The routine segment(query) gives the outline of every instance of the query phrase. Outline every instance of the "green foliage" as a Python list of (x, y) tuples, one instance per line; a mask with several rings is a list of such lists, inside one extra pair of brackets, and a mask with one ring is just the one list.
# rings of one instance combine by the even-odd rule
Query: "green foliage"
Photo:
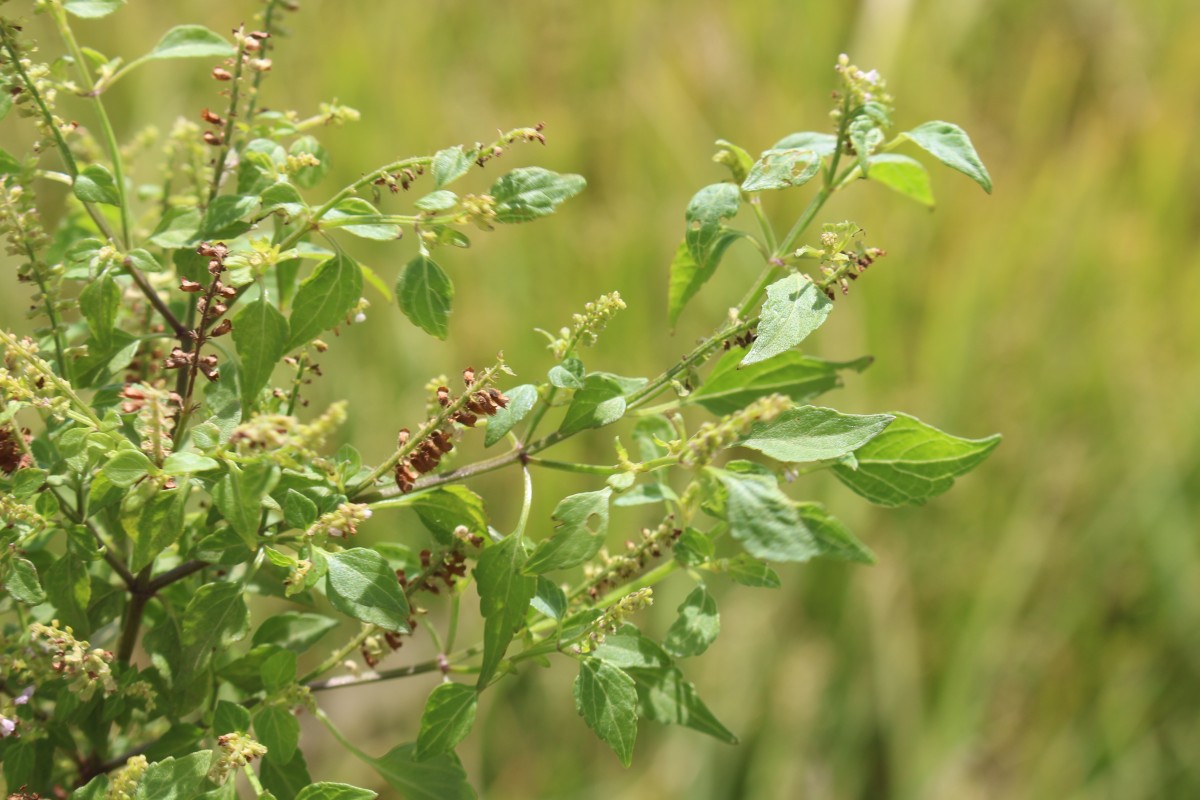
[[(828, 223), (810, 244), (799, 244), (830, 197), (858, 177), (871, 179), (928, 206), (933, 202), (924, 166), (889, 150), (909, 141), (991, 190), (990, 179), (964, 132), (948, 123), (928, 123), (889, 139), (893, 110), (881, 79), (841, 61), (835, 133), (792, 133), (754, 160), (745, 148), (720, 140), (716, 159), (734, 178), (703, 187), (686, 207), (684, 237), (669, 268), (668, 325), (709, 282), (733, 242), (746, 239), (763, 260), (739, 305), (692, 349), (651, 379), (588, 370), (581, 357), (624, 303), (615, 292), (585, 306), (551, 342), (552, 363), (505, 393), (498, 388), (505, 362), (433, 381), (423, 422), (379, 436), (396, 447), (375, 465), (338, 439), (347, 404), (306, 411), (305, 385), (319, 377), (325, 335), (365, 321), (367, 283), (419, 329), (441, 340), (450, 337), (454, 284), (433, 251), (471, 244), (464, 232), (548, 217), (585, 188), (584, 177), (521, 165), (470, 194), (470, 174), (523, 142), (545, 142), (541, 126), (513, 129), (489, 144), (459, 145), (378, 166), (333, 193), (321, 191), (330, 155), (314, 131), (358, 119), (357, 111), (331, 103), (316, 117), (267, 110), (260, 98), (285, 2), (267, 0), (258, 31), (234, 30), (233, 43), (199, 25), (172, 27), (149, 53), (127, 64), (78, 47), (70, 22), (117, 12), (117, 0), (50, 0), (44, 3), (68, 53), (52, 67), (35, 64), (21, 25), (1, 20), (7, 98), (42, 138), (30, 158), (0, 157), (0, 219), (42, 319), (30, 338), (0, 330), (0, 614), (0, 755), (9, 792), (51, 793), (74, 784), (82, 797), (237, 798), (239, 770), (259, 797), (283, 800), (356, 800), (376, 792), (311, 777), (298, 713), (309, 713), (405, 798), (474, 798), (456, 748), (471, 733), (483, 690), (532, 664), (578, 663), (573, 700), (585, 724), (629, 766), (640, 720), (683, 726), (730, 744), (738, 739), (706, 706), (675, 660), (702, 656), (721, 630), (714, 585), (779, 588), (781, 576), (766, 565), (822, 558), (871, 563), (872, 552), (819, 504), (794, 499), (780, 480), (825, 469), (867, 500), (891, 506), (926, 502), (987, 457), (999, 439), (962, 440), (904, 415), (850, 415), (807, 404), (871, 361), (829, 362), (796, 350), (832, 313), (834, 298), (881, 256), (852, 221)], [(122, 147), (107, 115), (106, 94), (119, 78), (146, 61), (213, 59), (224, 108), (204, 113), (205, 133), (170, 133), (154, 187), (132, 181), (139, 146)], [(320, 692), (433, 672), (443, 675), (411, 729), (415, 739), (376, 759), (343, 736), (320, 708)], [(516, 464), (524, 471), (523, 511), (509, 534), (467, 481)], [(565, 440), (620, 423), (631, 429), (637, 458), (616, 438), (612, 464), (548, 460), (541, 453)], [(683, 572), (696, 583), (658, 639), (635, 622), (659, 584)], [(595, 481), (535, 515), (533, 470), (568, 471)], [(781, 238), (762, 209), (763, 199), (813, 183), (809, 206)], [(101, 136), (67, 142), (54, 101), (91, 104)], [(72, 188), (56, 228), (43, 232), (35, 200), (47, 176)], [(356, 239), (409, 249), (394, 276), (359, 263)], [(396, 668), (380, 664), (408, 638), (427, 635), (435, 658)], [(509, 438), (515, 446), (489, 458), (449, 466), (480, 426), (487, 447)], [(623, 515), (634, 505), (659, 515), (657, 523), (629, 537)], [(424, 527), (377, 522), (400, 507)], [(472, 584), (480, 614), (459, 626)], [(473, 623), (479, 642), (456, 650), (455, 639)], [(754, 213), (757, 233), (733, 227), (744, 210)], [(764, 462), (730, 460), (737, 447), (767, 456)], [(358, 654), (368, 669), (330, 676)], [(264, 617), (254, 595), (282, 607)], [(553, 433), (537, 435), (548, 414), (559, 420)]]

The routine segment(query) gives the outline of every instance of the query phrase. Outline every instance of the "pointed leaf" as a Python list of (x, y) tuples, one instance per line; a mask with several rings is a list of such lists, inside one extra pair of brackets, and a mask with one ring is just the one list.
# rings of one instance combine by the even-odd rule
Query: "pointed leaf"
[(69, 13), (79, 18), (92, 19), (104, 17), (120, 9), (126, 0), (64, 0), (62, 4), (64, 9)]
[(678, 668), (669, 666), (652, 669), (629, 669), (629, 673), (636, 683), (640, 712), (644, 717), (663, 724), (673, 724), (687, 727), (729, 744), (738, 744), (738, 738), (717, 719), (699, 697), (693, 684), (686, 680)]
[(401, 238), (402, 232), (400, 226), (392, 223), (373, 221), (380, 216), (380, 211), (367, 200), (357, 197), (347, 197), (336, 204), (324, 217), (324, 221), (335, 223), (326, 227), (339, 229), (358, 237), (378, 241), (391, 241)]
[(725, 229), (719, 232), (713, 240), (703, 265), (697, 262), (686, 240), (679, 244), (669, 270), (668, 305), (668, 322), (674, 328), (683, 309), (713, 275), (725, 252), (732, 243), (748, 236), (744, 232)]
[(415, 258), (408, 263), (396, 282), (395, 293), (400, 309), (413, 323), (431, 335), (443, 340), (447, 337), (449, 329), (449, 318), (454, 292), (452, 281), (439, 265), (430, 258), (422, 255)]
[(896, 418), (887, 429), (855, 452), (859, 468), (853, 469), (839, 464), (833, 467), (834, 474), (847, 486), (873, 503), (886, 506), (919, 505), (949, 489), (957, 476), (964, 474), (980, 464), (1000, 442), (999, 434), (981, 439), (965, 439), (948, 434), (905, 414), (896, 413)]
[(567, 437), (585, 429), (602, 427), (617, 421), (624, 415), (626, 408), (625, 392), (620, 383), (608, 377), (594, 374), (585, 378), (583, 387), (577, 391), (559, 428), (559, 433)]
[(377, 625), (389, 631), (404, 633), (409, 631), (408, 621), (410, 610), (407, 598), (398, 581), (396, 575), (382, 555), (371, 549), (353, 548), (341, 552), (328, 554), (327, 595), (331, 603), (342, 613), (365, 622)]
[(831, 409), (812, 406), (803, 406), (788, 410), (769, 422), (755, 424), (739, 445), (756, 450), (779, 461), (798, 463), (836, 459), (858, 449), (883, 431), (894, 418), (890, 415), (846, 415)]
[(41, 586), (36, 568), (33, 563), (23, 558), (15, 557), (9, 562), (8, 571), (4, 578), (4, 588), (11, 596), (25, 605), (34, 606), (46, 601), (46, 595)]
[(522, 573), (526, 555), (522, 541), (515, 536), (510, 536), (500, 542), (489, 546), (480, 556), (474, 572), (480, 599), (480, 610), (485, 619), (483, 660), (481, 665), (478, 686), (485, 687), (491, 679), (500, 663), (517, 629), (523, 624), (528, 607), (536, 589), (536, 579)]
[(307, 786), (296, 795), (296, 800), (371, 800), (379, 796), (376, 792), (347, 784), (328, 782), (319, 782)]
[(619, 668), (597, 658), (585, 658), (581, 661), (579, 674), (574, 685), (574, 695), (577, 710), (597, 736), (612, 748), (624, 766), (630, 766), (637, 732), (637, 693), (634, 679)]
[(877, 561), (870, 549), (852, 534), (841, 521), (831, 515), (818, 503), (804, 502), (795, 505), (807, 528), (811, 531), (821, 550), (821, 556), (837, 560), (868, 564), (873, 564)]
[(502, 223), (524, 222), (553, 213), (563, 201), (581, 192), (586, 187), (586, 181), (581, 175), (569, 174), (563, 175), (538, 167), (519, 168), (500, 178), (491, 188), (489, 193), (495, 200), (496, 221)]
[(233, 320), (232, 338), (236, 346), (241, 365), (241, 389), (243, 404), (247, 410), (252, 408), (260, 393), (267, 384), (276, 365), (285, 354), (289, 336), (288, 320), (267, 300), (260, 298), (242, 309)]
[(249, 612), (244, 600), (243, 588), (238, 583), (222, 582), (203, 585), (193, 594), (182, 615), (180, 637), (183, 653), (181, 664), (183, 675), (177, 676), (179, 683), (193, 679), (207, 667), (214, 652), (219, 649), (224, 649), (245, 636), (249, 622)]
[(79, 294), (79, 307), (87, 322), (88, 328), (94, 338), (99, 342), (107, 343), (111, 340), (121, 302), (121, 289), (107, 272), (100, 279), (87, 284)]
[(676, 657), (690, 657), (702, 654), (717, 637), (720, 630), (720, 621), (715, 600), (703, 586), (697, 586), (678, 608), (679, 615), (668, 631), (664, 644), (666, 650)]
[(270, 751), (262, 758), (259, 775), (264, 787), (275, 795), (278, 800), (295, 800), (299, 793), (312, 783), (303, 754), (297, 749), (290, 761), (282, 761)]
[(813, 150), (807, 149), (793, 148), (791, 149), (774, 149), (764, 152), (758, 161), (753, 165), (741, 186), (742, 190), (749, 192), (780, 189), (804, 185), (819, 173), (822, 162), (821, 156)]
[(229, 461), (225, 465), (226, 473), (212, 488), (213, 503), (250, 549), (257, 549), (259, 527), (262, 521), (263, 500), (279, 481), (280, 473), (278, 466), (268, 461), (257, 461), (244, 464), (241, 468)]
[(491, 446), (505, 437), (508, 432), (528, 414), (536, 403), (538, 398), (537, 387), (531, 384), (524, 384), (505, 391), (506, 396), (510, 399), (508, 405), (500, 410), (488, 420), (484, 442), (485, 446)]
[(831, 362), (794, 352), (783, 353), (767, 361), (739, 369), (741, 352), (732, 350), (719, 359), (705, 382), (686, 399), (690, 402), (695, 402), (714, 414), (727, 414), (743, 408), (753, 400), (769, 394), (784, 394), (800, 404), (842, 385), (838, 370), (847, 369), (861, 371), (872, 361), (869, 357), (852, 362)]
[(989, 194), (992, 190), (992, 180), (965, 131), (958, 126), (951, 123), (939, 121), (929, 121), (901, 135), (932, 155), (944, 164), (968, 176), (980, 185)]
[(458, 757), (451, 752), (422, 761), (415, 759), (415, 744), (407, 744), (395, 748), (380, 759), (367, 759), (391, 787), (397, 791), (404, 800), (475, 800), (476, 795), (467, 780), (466, 774)]
[(429, 697), (422, 715), (414, 755), (416, 760), (425, 761), (432, 757), (452, 752), (470, 731), (475, 719), (478, 697), (477, 689), (462, 683), (441, 683), (435, 688)]
[(767, 298), (763, 305), (756, 339), (740, 364), (744, 366), (763, 361), (791, 349), (823, 324), (833, 305), (809, 278), (797, 273), (793, 273), (770, 285), (767, 290)]
[(712, 270), (719, 259), (718, 247), (726, 230), (721, 221), (733, 217), (740, 207), (741, 194), (737, 185), (730, 183), (720, 183), (707, 186), (698, 191), (690, 201), (685, 213), (687, 228), (684, 241), (694, 261), (700, 268)]
[(86, 203), (97, 203), (116, 206), (120, 206), (120, 195), (113, 175), (107, 168), (100, 164), (91, 164), (83, 169), (77, 176), (73, 185), (73, 192), (78, 199)]
[(313, 274), (299, 285), (293, 304), (289, 323), (290, 333), (286, 349), (290, 351), (309, 342), (323, 332), (343, 322), (348, 314), (359, 302), (362, 292), (363, 279), (358, 264), (344, 253), (340, 253), (319, 264)]
[(136, 791), (133, 795), (134, 800), (191, 800), (205, 781), (212, 758), (212, 750), (201, 750), (180, 758), (168, 758), (149, 765), (138, 784)]
[(935, 205), (928, 172), (920, 162), (903, 155), (885, 153), (873, 155), (869, 158), (870, 166), (869, 178), (889, 188), (926, 206), (931, 207)]
[(200, 25), (189, 24), (171, 28), (144, 58), (151, 59), (188, 58), (195, 57), (220, 58), (232, 56), (236, 53), (236, 49), (218, 34)]
[(715, 471), (726, 491), (726, 516), (731, 534), (753, 556), (773, 562), (804, 562), (819, 554), (820, 550), (812, 535), (804, 525), (790, 498), (783, 494), (773, 479), (755, 475), (747, 475), (722, 470)]
[(338, 625), (336, 620), (320, 614), (293, 612), (285, 612), (268, 617), (253, 635), (252, 645), (274, 644), (299, 654), (305, 652), (324, 636)]
[(291, 712), (277, 705), (269, 705), (261, 708), (255, 713), (253, 722), (255, 738), (264, 745), (282, 761), (290, 761), (296, 751), (299, 742), (300, 730), (300, 723)]
[(484, 537), (488, 536), (488, 522), (483, 500), (480, 496), (463, 486), (438, 487), (431, 491), (422, 493), (414, 498), (410, 506), (417, 514), (425, 526), (439, 543), (450, 546), (455, 540), (454, 530), (460, 526), (466, 527), (470, 533)]
[(462, 144), (436, 152), (432, 160), (431, 169), (436, 189), (440, 189), (467, 173), (474, 161), (467, 156)]
[(772, 150), (787, 150), (792, 149), (811, 150), (821, 156), (828, 156), (833, 154), (837, 147), (837, 137), (832, 134), (821, 132), (799, 132), (788, 135), (773, 145)]
[(612, 491), (609, 487), (598, 491), (572, 495), (560, 501), (551, 516), (557, 524), (551, 536), (539, 544), (524, 566), (527, 574), (541, 574), (557, 569), (564, 569), (579, 565), (593, 558), (604, 544), (607, 533), (609, 511), (608, 506)]

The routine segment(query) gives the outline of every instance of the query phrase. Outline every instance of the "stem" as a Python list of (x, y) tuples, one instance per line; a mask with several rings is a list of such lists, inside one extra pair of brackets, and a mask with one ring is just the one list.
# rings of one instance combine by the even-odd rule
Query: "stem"
[(87, 67), (87, 62), (74, 36), (66, 17), (66, 13), (59, 0), (53, 0), (51, 7), (53, 17), (59, 33), (71, 54), (87, 94), (94, 102), (101, 129), (103, 140), (113, 167), (113, 176), (118, 195), (123, 249), (128, 250), (130, 246), (130, 234), (129, 211), (125, 182), (123, 165), (115, 133), (102, 100), (95, 91), (95, 84)]
[(574, 463), (527, 456), (524, 463), (550, 469), (578, 473), (600, 475), (606, 476), (616, 474), (623, 470), (618, 466), (610, 466)]
[(147, 299), (169, 325), (177, 338), (181, 340), (187, 338), (189, 330), (173, 313), (167, 305), (153, 288), (146, 277), (133, 263), (128, 256), (123, 260), (122, 265)]
[(146, 588), (149, 581), (150, 571), (152, 567), (148, 565), (139, 572), (135, 580), (135, 585), (130, 588), (131, 597), (123, 620), (117, 655), (117, 659), (120, 663), (129, 664), (137, 640), (142, 618), (147, 604), (152, 594)]
[(533, 492), (533, 486), (531, 476), (528, 468), (523, 465), (522, 470), (524, 481), (523, 501), (518, 523), (512, 535), (518, 539), (523, 536), (527, 525), (531, 509)]
[(167, 586), (185, 578), (210, 566), (209, 562), (194, 560), (180, 565), (160, 575), (147, 583), (145, 590), (150, 594), (154, 594)]
[(444, 662), (440, 657), (417, 663), (404, 667), (381, 671), (365, 676), (341, 676), (319, 681), (306, 683), (311, 692), (372, 683), (424, 674), (441, 670), (443, 663), (455, 664), (483, 652), (483, 645), (476, 645), (446, 657)]
[(211, 204), (218, 195), (228, 156), (232, 148), (232, 139), (239, 100), (240, 86), (244, 63), (245, 50), (244, 29), (238, 28), (238, 49), (234, 59), (234, 70), (231, 83), (230, 96), (230, 102), (227, 110), (224, 130), (222, 134), (222, 145), (215, 164), (206, 207)]

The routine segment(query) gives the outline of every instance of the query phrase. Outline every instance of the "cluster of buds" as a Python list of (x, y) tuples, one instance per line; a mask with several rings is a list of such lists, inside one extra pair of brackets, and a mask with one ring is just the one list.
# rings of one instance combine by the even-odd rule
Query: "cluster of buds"
[(702, 466), (710, 462), (718, 452), (727, 448), (743, 437), (754, 423), (768, 422), (793, 406), (792, 401), (784, 395), (772, 394), (756, 399), (742, 409), (724, 416), (718, 420), (703, 423), (694, 435), (682, 444), (680, 463), (687, 466)]
[[(6, 236), (7, 241), (6, 254), (27, 260), (29, 254), (41, 251), (49, 242), (49, 237), (42, 224), (39, 213), (34, 204), (32, 195), (22, 186), (5, 177), (0, 179), (0, 232)], [(19, 270), (19, 277), (23, 280), (31, 280), (30, 271), (39, 268), (38, 264), (23, 263)]]
[(174, 418), (182, 403), (180, 396), (175, 392), (142, 384), (129, 384), (121, 392), (122, 401), (120, 407), (122, 414), (137, 414), (136, 426), (142, 438), (141, 449), (160, 462), (165, 456), (170, 454), (173, 442), (171, 433)]
[(266, 754), (267, 748), (246, 734), (237, 732), (220, 735), (217, 740), (218, 750), (208, 772), (208, 779), (220, 785), (233, 773)]
[(508, 405), (509, 398), (493, 387), (475, 388), (478, 384), (475, 370), (469, 366), (462, 373), (467, 392), (456, 399), (446, 385), (437, 386), (435, 392), (436, 402), (442, 411), (438, 416), (443, 424), (423, 426), (421, 438), (414, 443), (409, 428), (401, 429), (397, 442), (398, 449), (407, 454), (396, 463), (394, 474), (397, 486), (402, 492), (410, 492), (419, 476), (437, 469), (443, 456), (453, 450), (453, 422), (473, 428), (481, 416), (491, 417)]
[(78, 695), (82, 702), (88, 702), (98, 689), (106, 696), (117, 692), (117, 685), (109, 666), (114, 658), (113, 653), (99, 649), (92, 649), (87, 641), (76, 640), (70, 627), (60, 628), (56, 619), (49, 626), (34, 622), (30, 627), (31, 635), (51, 657), (51, 669), (69, 682), (71, 693)]
[(840, 287), (842, 294), (848, 294), (850, 282), (854, 281), (879, 258), (887, 255), (883, 249), (864, 247), (860, 240), (864, 232), (852, 221), (824, 224), (820, 240), (821, 248), (805, 246), (796, 251), (795, 258), (816, 258), (820, 260), (820, 270), (824, 278), (816, 282), (819, 289), (831, 300), (835, 300), (834, 286)]
[(0, 497), (0, 529), (13, 528), (20, 525), (33, 531), (41, 530), (47, 524), (47, 520), (39, 514), (34, 507), (20, 502), (15, 499), (8, 493), (2, 493)]
[(26, 451), (32, 437), (28, 429), (17, 430), (10, 426), (0, 426), (0, 471), (9, 476), (16, 471), (30, 466), (32, 462), (30, 457)]
[(419, 164), (411, 168), (406, 167), (394, 173), (383, 172), (372, 183), (377, 186), (386, 186), (391, 193), (396, 194), (402, 189), (407, 191), (411, 184), (415, 182), (420, 175), (424, 174), (424, 167)]
[(346, 421), (346, 401), (337, 401), (317, 418), (308, 423), (304, 423), (294, 416), (279, 414), (257, 414), (236, 427), (230, 439), (231, 444), (243, 455), (267, 451), (284, 466), (295, 466), (301, 460), (311, 463), (317, 459), (317, 451), (331, 434)]
[(545, 122), (539, 122), (535, 126), (516, 129), (507, 133), (501, 132), (501, 137), (497, 143), (488, 148), (481, 144), (476, 145), (475, 150), (477, 154), (475, 163), (482, 168), (490, 160), (500, 157), (508, 146), (518, 142), (536, 142), (546, 145), (546, 138), (543, 132), (545, 126)]
[[(890, 109), (894, 98), (886, 91), (886, 82), (875, 69), (865, 71), (850, 63), (848, 55), (840, 54), (835, 69), (840, 77), (843, 87), (841, 91), (835, 91), (833, 95), (835, 100), (848, 100), (847, 104), (852, 110), (868, 103), (874, 103)], [(839, 106), (833, 113), (834, 124), (840, 121), (842, 112)]]
[(310, 537), (324, 535), (336, 538), (349, 538), (357, 533), (358, 525), (372, 516), (372, 511), (366, 504), (348, 503), (342, 503), (334, 511), (324, 514), (305, 531), (306, 535)]
[[(54, 113), (56, 96), (59, 85), (49, 64), (33, 62), (26, 54), (36, 52), (36, 48), (29, 36), (22, 33), (22, 27), (0, 17), (0, 30), (5, 46), (0, 52), (0, 91), (7, 93), (18, 116), (33, 120), (42, 139), (33, 144), (34, 152), (40, 153), (46, 145), (53, 147), (56, 143), (52, 125), (63, 131), (69, 131), (76, 127), (77, 123), (68, 123)], [(47, 122), (38, 101), (50, 112), (51, 120)], [(64, 83), (63, 89), (73, 89), (78, 88)], [(13, 52), (17, 55), (16, 61), (10, 56)]]
[(625, 551), (611, 556), (605, 548), (600, 551), (598, 564), (585, 564), (584, 573), (588, 586), (588, 597), (593, 601), (597, 600), (605, 590), (616, 586), (641, 573), (652, 559), (657, 559), (667, 550), (671, 548), (683, 532), (674, 526), (673, 516), (668, 516), (656, 529), (642, 529), (640, 541), (626, 540)]
[(731, 349), (731, 347), (746, 348), (752, 344), (756, 338), (756, 333), (753, 331), (746, 331), (741, 334), (731, 339), (727, 339), (723, 341), (723, 349), (727, 351)]
[(65, 390), (70, 387), (39, 354), (39, 348), (36, 342), (28, 337), (18, 338), (0, 328), (0, 344), (4, 345), (3, 358), (0, 362), (0, 396), (9, 403), (27, 404), (56, 416), (66, 416), (70, 408), (70, 401)]
[[(202, 242), (195, 251), (200, 255), (209, 259), (207, 267), (211, 280), (207, 292), (196, 302), (196, 309), (201, 317), (201, 323), (188, 334), (198, 344), (191, 352), (179, 347), (174, 348), (164, 363), (166, 369), (187, 368), (197, 370), (212, 382), (219, 379), (218, 359), (215, 355), (199, 356), (199, 347), (206, 339), (220, 337), (232, 331), (233, 326), (230, 319), (221, 319), (228, 309), (226, 303), (237, 296), (237, 289), (223, 284), (219, 277), (226, 271), (225, 261), (229, 254), (228, 247), (222, 243)], [(197, 293), (204, 290), (203, 284), (183, 277), (179, 288), (185, 293)]]
[(360, 121), (361, 116), (359, 110), (343, 105), (335, 101), (331, 103), (319, 103), (319, 113), (324, 119), (325, 126), (333, 125), (338, 126)]
[(495, 209), (496, 203), (495, 198), (487, 194), (467, 194), (460, 200), (461, 218), (463, 222), (470, 222), (480, 229), (486, 231), (492, 231), (497, 214)]
[(435, 595), (440, 593), (439, 580), (448, 590), (453, 589), (458, 579), (466, 577), (466, 555), (455, 547), (435, 554), (428, 549), (422, 550), (419, 554), (422, 571), (414, 580), (410, 581), (403, 570), (397, 570), (397, 579), (407, 593), (426, 591)]
[(626, 305), (618, 291), (600, 296), (596, 301), (587, 303), (581, 313), (573, 314), (571, 327), (562, 327), (557, 338), (552, 340), (549, 346), (556, 359), (561, 360), (567, 356), (576, 344), (590, 346), (597, 341), (599, 333), (603, 331), (609, 321), (620, 311), (625, 309)]
[(107, 795), (107, 800), (132, 800), (136, 795), (137, 789), (149, 765), (148, 757), (139, 754), (130, 757), (123, 766), (112, 774)]
[(616, 603), (604, 611), (602, 615), (593, 622), (584, 638), (573, 648), (575, 653), (587, 653), (592, 651), (603, 643), (607, 635), (616, 633), (627, 618), (653, 604), (653, 588), (647, 587), (624, 596)]
[(291, 597), (299, 594), (308, 588), (308, 580), (314, 566), (313, 561), (306, 559), (299, 559), (283, 581), (285, 588), (284, 593), (286, 597)]
[[(372, 669), (390, 653), (400, 649), (404, 642), (404, 637), (412, 634), (403, 634), (391, 631), (384, 631), (379, 634), (371, 635), (366, 637), (359, 649), (360, 656), (367, 667)], [(415, 629), (417, 624), (415, 619), (411, 618), (407, 621), (410, 631)]]

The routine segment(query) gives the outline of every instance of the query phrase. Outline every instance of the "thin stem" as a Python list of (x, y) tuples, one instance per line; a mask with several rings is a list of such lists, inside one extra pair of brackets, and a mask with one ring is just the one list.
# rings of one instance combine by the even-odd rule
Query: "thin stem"
[(3, 47), (9, 57), (9, 63), (18, 74), (25, 88), (33, 99), (53, 136), (68, 172), (73, 182), (78, 170), (75, 160), (52, 114), (34, 83), (29, 77), (22, 64), (20, 55), (6, 25), (0, 25), (0, 35), (3, 39)]
[(585, 474), (604, 475), (613, 475), (622, 471), (621, 466), (610, 466), (574, 463), (529, 456), (525, 459), (525, 463), (549, 469)]
[(188, 337), (189, 329), (174, 314), (150, 284), (147, 278), (134, 264), (128, 256), (123, 260), (122, 265), (147, 299), (169, 325), (177, 338), (183, 339)]
[(767, 249), (770, 254), (774, 254), (777, 248), (776, 236), (773, 228), (768, 219), (762, 206), (760, 194), (755, 193), (750, 195), (749, 203), (754, 213), (765, 241)]
[(134, 586), (130, 588), (131, 597), (125, 613), (120, 636), (117, 654), (117, 660), (123, 664), (129, 664), (138, 636), (143, 615), (151, 594), (146, 589), (152, 567), (148, 565), (140, 571), (136, 577)]
[(319, 691), (373, 683), (400, 678), (404, 678), (439, 671), (443, 668), (444, 663), (455, 664), (482, 653), (484, 647), (480, 644), (447, 656), (441, 656), (404, 667), (380, 671), (370, 675), (352, 676), (340, 676), (320, 681), (308, 682), (306, 687), (313, 691)]
[(197, 560), (193, 560), (180, 565), (168, 571), (149, 581), (145, 587), (145, 591), (150, 594), (154, 594), (167, 586), (185, 578), (210, 566), (209, 562)]
[(524, 481), (524, 488), (522, 506), (517, 526), (514, 530), (512, 536), (519, 538), (524, 535), (530, 514), (532, 504), (533, 490), (532, 479), (528, 468), (523, 465), (522, 470)]
[(210, 205), (218, 195), (227, 160), (232, 147), (232, 141), (239, 97), (245, 50), (245, 39), (241, 36), (244, 32), (239, 28), (238, 35), (239, 46), (236, 54), (230, 92), (230, 101), (227, 111), (224, 131), (222, 132), (221, 147), (215, 165), (206, 205)]
[(451, 604), (445, 646), (443, 653), (453, 649), (457, 634), (459, 617), (461, 602), (461, 595), (456, 591), (451, 598)]
[(74, 36), (66, 17), (66, 13), (59, 0), (54, 0), (51, 7), (54, 20), (59, 33), (71, 54), (87, 95), (93, 100), (101, 128), (103, 140), (113, 167), (113, 176), (118, 196), (121, 228), (121, 241), (124, 249), (130, 249), (130, 233), (129, 210), (122, 159), (115, 133), (105, 107), (98, 93), (95, 93), (95, 84), (87, 67), (87, 61)]
[[(263, 31), (269, 35), (259, 41), (260, 49), (257, 57), (261, 59), (268, 58), (272, 42), (272, 37), (275, 32), (274, 27), (274, 16), (279, 0), (268, 0), (263, 19)], [(263, 70), (256, 70), (252, 81), (251, 90), (246, 109), (246, 122), (252, 125), (260, 93), (260, 88), (267, 71)]]

